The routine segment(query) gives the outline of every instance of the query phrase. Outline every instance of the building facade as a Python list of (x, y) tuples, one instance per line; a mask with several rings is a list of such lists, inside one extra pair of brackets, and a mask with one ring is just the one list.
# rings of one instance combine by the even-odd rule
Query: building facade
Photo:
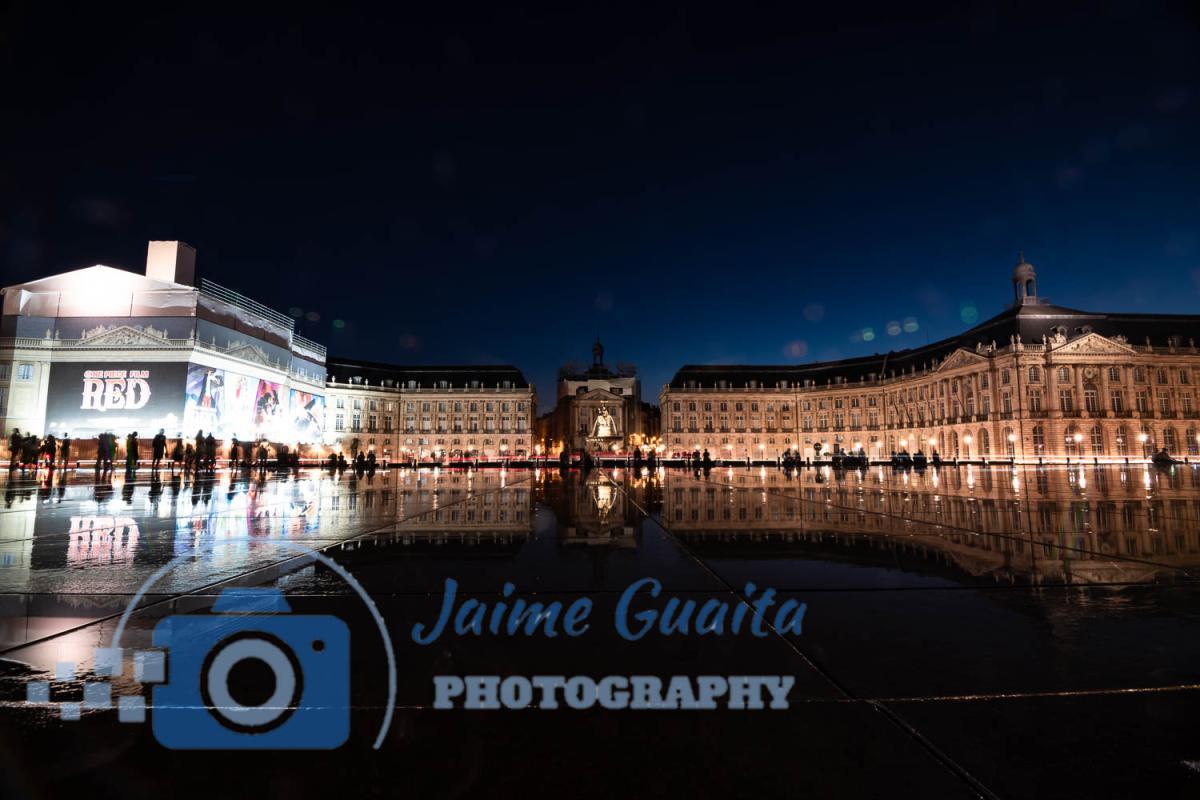
[(938, 454), (944, 458), (1033, 461), (1144, 459), (1164, 448), (1174, 457), (1200, 456), (1200, 407), (1196, 397), (1200, 371), (1200, 316), (1086, 312), (1054, 305), (1038, 295), (1035, 267), (1022, 260), (1013, 273), (1014, 302), (1010, 308), (962, 334), (923, 347), (860, 358), (798, 366), (684, 366), (660, 395), (664, 451), (669, 454), (708, 449), (714, 458), (773, 460), (790, 450), (806, 458), (822, 457), (836, 450), (863, 450), (873, 459), (899, 452)]
[(73, 453), (89, 458), (88, 441), (102, 432), (151, 438), (161, 429), (170, 437), (192, 437), (200, 429), (224, 442), (236, 437), (294, 445), (319, 442), (323, 439), (325, 348), (296, 334), (293, 319), (209, 281), (195, 279), (195, 250), (180, 242), (150, 242), (144, 275), (99, 265), (3, 288), (3, 316), (0, 322), (0, 416), (6, 434), (19, 427), (24, 434), (70, 436), (78, 442)]
[(555, 454), (564, 449), (573, 452), (619, 452), (633, 445), (642, 443), (647, 434), (645, 407), (641, 400), (641, 385), (635, 369), (629, 366), (612, 369), (604, 363), (604, 348), (598, 339), (593, 346), (593, 365), (586, 370), (567, 367), (560, 370), (554, 410), (539, 419), (539, 439), (545, 452)]
[(536, 391), (516, 366), (399, 366), (341, 358), (328, 360), (325, 442), (328, 449), (345, 453), (374, 452), (376, 457), (390, 460), (519, 459), (535, 455), (534, 417), (536, 406)]

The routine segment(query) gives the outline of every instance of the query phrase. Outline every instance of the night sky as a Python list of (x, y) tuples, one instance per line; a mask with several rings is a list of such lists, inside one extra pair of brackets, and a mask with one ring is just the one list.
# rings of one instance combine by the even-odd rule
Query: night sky
[(1200, 12), (1196, 4), (1102, 3), (1046, 13), (1045, 5), (966, 3), (945, 13), (855, 5), (841, 18), (825, 4), (626, 6), (575, 2), (538, 9), (509, 5), (395, 4), (390, 11), (349, 12), (333, 2), (308, 15), (285, 6), (271, 13), (184, 14), (166, 4), (129, 14), (117, 4), (82, 4), (74, 10), (28, 1), (0, 11), (0, 279), (6, 285), (98, 263), (141, 271), (148, 239), (183, 239), (198, 248), (198, 273), (301, 318), (297, 328), (335, 354), (402, 363), (512, 362), (537, 384), (544, 411), (552, 404), (556, 369), (566, 361), (588, 362), (594, 336), (601, 335), (610, 361), (638, 364), (648, 401), (683, 363), (794, 363), (910, 347), (954, 333), (1003, 309), (1019, 249), (1038, 267), (1041, 293), (1058, 303), (1087, 309), (1198, 312), (1200, 292)]

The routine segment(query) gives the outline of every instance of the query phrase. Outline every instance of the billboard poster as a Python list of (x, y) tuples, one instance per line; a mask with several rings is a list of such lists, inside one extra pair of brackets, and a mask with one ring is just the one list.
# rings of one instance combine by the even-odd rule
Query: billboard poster
[(295, 389), (290, 389), (290, 395), (291, 427), (298, 441), (317, 442), (322, 440), (325, 415), (325, 398), (320, 395), (310, 393)]
[(106, 431), (123, 434), (135, 431), (144, 436), (152, 436), (161, 428), (171, 435), (177, 435), (181, 430), (185, 383), (188, 367), (186, 363), (85, 362), (81, 363), (56, 363), (51, 366), (46, 409), (46, 431), (58, 435), (68, 433), (74, 438), (89, 438)]
[(279, 383), (260, 379), (217, 368), (194, 364), (188, 368), (183, 415), (183, 427), (188, 437), (201, 430), (223, 440), (257, 438), (280, 442), (314, 442), (320, 440), (324, 410), (324, 396), (289, 389)]
[(281, 401), (281, 386), (277, 383), (259, 380), (254, 406), (253, 424), (256, 435), (276, 440), (289, 438), (287, 408)]

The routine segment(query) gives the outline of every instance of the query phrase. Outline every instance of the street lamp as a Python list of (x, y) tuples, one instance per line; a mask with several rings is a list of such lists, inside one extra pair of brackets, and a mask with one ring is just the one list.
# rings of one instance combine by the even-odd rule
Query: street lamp
[(1082, 453), (1081, 444), (1083, 437), (1082, 433), (1076, 432), (1072, 437), (1074, 441), (1077, 455), (1082, 457)]
[(974, 438), (969, 434), (967, 434), (963, 437), (963, 441), (965, 446), (966, 459), (969, 460), (970, 456), (970, 446)]
[(1149, 437), (1145, 432), (1141, 432), (1138, 436), (1138, 440), (1142, 443), (1143, 451), (1143, 457), (1147, 459), (1148, 455), (1147, 444)]

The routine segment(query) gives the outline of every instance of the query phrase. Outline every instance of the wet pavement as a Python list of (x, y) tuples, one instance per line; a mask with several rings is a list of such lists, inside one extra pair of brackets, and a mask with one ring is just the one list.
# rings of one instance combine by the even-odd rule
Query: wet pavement
[[(5, 797), (321, 795), (416, 796), (798, 796), (1055, 797), (1200, 796), (1200, 470), (1105, 467), (956, 468), (922, 472), (737, 469), (710, 472), (411, 471), (183, 476), (10, 475), (0, 510), (0, 789)], [(116, 711), (83, 708), (80, 720), (64, 720), (62, 707), (82, 700), (84, 681), (99, 681), (94, 650), (110, 646), (119, 626), (126, 652), (153, 649), (155, 625), (171, 614), (209, 618), (215, 598), (229, 586), (280, 586), (294, 614), (339, 616), (351, 630), (350, 737), (337, 751), (170, 750), (157, 743), (151, 722), (119, 724)], [(795, 677), (787, 710), (434, 709), (433, 675), (786, 675)], [(738, 605), (749, 584), (807, 604), (802, 630), (621, 637), (612, 624), (623, 590), (647, 576), (662, 584), (660, 598), (640, 597), (639, 608), (663, 609), (669, 598)], [(444, 634), (430, 645), (413, 642), (413, 624), (437, 620), (447, 578), (457, 581), (459, 598), (495, 605), (511, 582), (511, 602), (593, 601), (589, 628), (580, 636)], [(385, 640), (358, 591), (311, 554), (314, 549), (351, 572), (375, 606), (394, 648), (397, 680), (390, 704)], [(149, 694), (129, 665), (110, 683), (115, 696)], [(29, 681), (49, 681), (51, 703), (26, 704)], [(77, 665), (74, 678), (54, 676), (60, 661)]]

